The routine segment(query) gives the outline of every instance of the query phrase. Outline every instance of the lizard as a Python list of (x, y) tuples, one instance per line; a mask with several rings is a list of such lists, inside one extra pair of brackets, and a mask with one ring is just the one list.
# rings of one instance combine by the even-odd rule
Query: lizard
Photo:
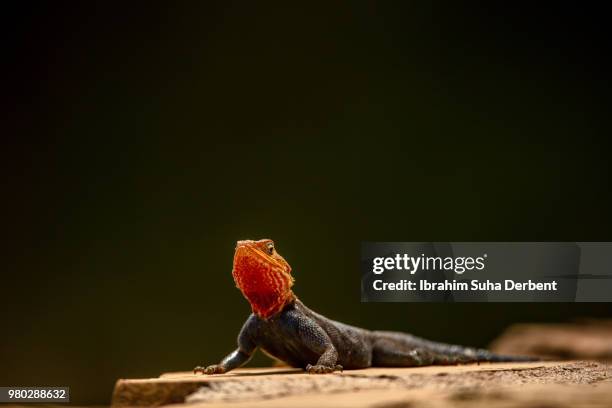
[(440, 343), (399, 332), (368, 330), (335, 321), (313, 311), (303, 304), (293, 292), (294, 277), (289, 263), (277, 252), (273, 241), (269, 239), (238, 241), (235, 249), (232, 274), (236, 285), (250, 304), (252, 311), (238, 334), (237, 347), (218, 364), (194, 367), (194, 374), (222, 374), (246, 364), (258, 348), (270, 356), (284, 362), (293, 367), (303, 368), (307, 373), (314, 374), (330, 373), (347, 369), (360, 369), (370, 367), (409, 367), (431, 365), (447, 365), (486, 362), (532, 361), (537, 359), (524, 356), (510, 356), (495, 354), (487, 350)]

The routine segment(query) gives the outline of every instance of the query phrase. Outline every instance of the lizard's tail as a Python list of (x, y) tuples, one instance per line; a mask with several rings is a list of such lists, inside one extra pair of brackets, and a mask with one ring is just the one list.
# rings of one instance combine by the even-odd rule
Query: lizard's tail
[(523, 356), (514, 356), (497, 354), (487, 350), (435, 342), (403, 333), (378, 331), (372, 332), (373, 344), (373, 365), (383, 366), (440, 365), (447, 365), (482, 362), (520, 362), (539, 361), (537, 357)]
[(476, 349), (476, 355), (477, 361), (496, 362), (525, 362), (540, 361), (541, 359), (537, 357), (529, 356), (513, 355), (509, 355), (497, 354), (487, 350), (481, 349)]
[(434, 342), (426, 340), (422, 340), (422, 344), (424, 348), (432, 352), (439, 364), (449, 360), (449, 363), (478, 362), (523, 362), (540, 361), (540, 358), (529, 356), (507, 355), (497, 354), (485, 349), (480, 349)]

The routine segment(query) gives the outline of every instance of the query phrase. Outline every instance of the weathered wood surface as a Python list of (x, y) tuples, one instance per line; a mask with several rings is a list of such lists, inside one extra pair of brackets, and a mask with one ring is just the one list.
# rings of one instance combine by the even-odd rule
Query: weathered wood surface
[(604, 363), (575, 361), (567, 362), (505, 363), (438, 367), (398, 368), (375, 368), (323, 375), (308, 375), (299, 370), (283, 368), (244, 368), (224, 375), (208, 376), (185, 373), (168, 373), (157, 378), (119, 380), (115, 387), (112, 403), (114, 407), (133, 406), (155, 406), (188, 403), (190, 407), (221, 407), (228, 408), (251, 407), (379, 407), (404, 407), (415, 406), (438, 407), (496, 406), (503, 407), (526, 406), (578, 406), (609, 407), (612, 403), (612, 369)]

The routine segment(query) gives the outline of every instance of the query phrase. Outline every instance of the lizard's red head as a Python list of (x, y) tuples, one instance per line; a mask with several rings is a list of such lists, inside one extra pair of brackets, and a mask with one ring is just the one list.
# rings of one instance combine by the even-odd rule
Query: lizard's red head
[(247, 240), (237, 242), (234, 259), (232, 274), (236, 284), (250, 304), (254, 313), (260, 317), (267, 318), (277, 313), (290, 301), (294, 299), (294, 295), (291, 289), (294, 280), (291, 274), (291, 268), (284, 258), (276, 252), (273, 241), (269, 239), (265, 239), (257, 241)]

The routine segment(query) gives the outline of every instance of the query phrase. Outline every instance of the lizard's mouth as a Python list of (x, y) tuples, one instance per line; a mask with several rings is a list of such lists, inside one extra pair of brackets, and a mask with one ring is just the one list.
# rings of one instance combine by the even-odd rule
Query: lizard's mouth
[(284, 265), (279, 261), (273, 258), (258, 248), (239, 241), (236, 247), (235, 260), (240, 257), (253, 257), (261, 262), (262, 261), (269, 264), (275, 272), (281, 273), (287, 278), (293, 281), (293, 278)]

